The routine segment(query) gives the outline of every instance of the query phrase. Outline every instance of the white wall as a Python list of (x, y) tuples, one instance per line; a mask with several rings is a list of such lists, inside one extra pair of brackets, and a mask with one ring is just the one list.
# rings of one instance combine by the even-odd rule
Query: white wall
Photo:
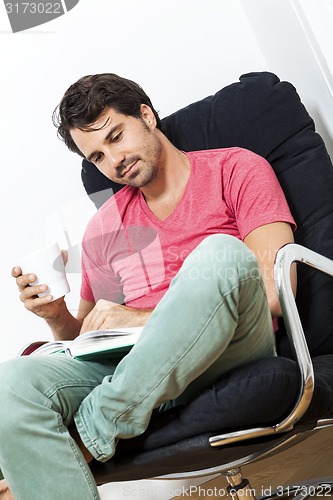
[(318, 131), (322, 136), (331, 155), (333, 154), (333, 98), (332, 87), (333, 55), (332, 51), (333, 43), (333, 31), (327, 27), (333, 25), (333, 10), (331, 0), (268, 0), (240, 0), (270, 70), (274, 71), (282, 79), (287, 80), (293, 83), (307, 108), (314, 120)]
[[(45, 223), (53, 212), (75, 202), (76, 206), (90, 205), (84, 194), (80, 179), (80, 158), (69, 152), (57, 137), (51, 121), (52, 111), (69, 85), (83, 75), (98, 72), (115, 72), (139, 82), (152, 99), (162, 117), (189, 103), (213, 93), (223, 86), (237, 80), (240, 74), (254, 70), (265, 70), (267, 66), (248, 21), (238, 0), (181, 0), (158, 1), (152, 0), (126, 0), (116, 2), (109, 0), (81, 0), (75, 8), (63, 17), (29, 31), (13, 34), (9, 30), (9, 23), (0, 5), (0, 51), (1, 167), (2, 175), (0, 203), (2, 237), (0, 275), (1, 281), (0, 298), (1, 310), (0, 361), (13, 356), (21, 345), (33, 339), (48, 338), (50, 334), (44, 322), (26, 311), (20, 302), (14, 281), (10, 276), (10, 270), (20, 256), (45, 244), (53, 230), (52, 224), (45, 233)], [(77, 293), (68, 297), (71, 306), (76, 307)], [(86, 215), (76, 218), (83, 227)], [(69, 279), (77, 281), (78, 276), (70, 275)]]

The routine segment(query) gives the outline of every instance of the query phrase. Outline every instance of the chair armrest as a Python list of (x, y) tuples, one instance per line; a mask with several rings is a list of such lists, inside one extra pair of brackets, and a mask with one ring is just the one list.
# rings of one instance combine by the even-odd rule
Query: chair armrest
[(251, 439), (291, 430), (305, 413), (311, 401), (314, 388), (314, 376), (312, 363), (303, 329), (292, 290), (290, 276), (290, 269), (293, 263), (301, 263), (312, 267), (333, 277), (333, 261), (315, 252), (297, 244), (292, 243), (284, 246), (277, 252), (274, 269), (274, 275), (283, 316), (289, 340), (295, 357), (295, 361), (300, 371), (301, 381), (299, 395), (294, 407), (286, 418), (281, 422), (273, 426), (248, 429), (224, 434), (211, 437), (209, 441), (211, 446), (215, 447), (247, 439)]

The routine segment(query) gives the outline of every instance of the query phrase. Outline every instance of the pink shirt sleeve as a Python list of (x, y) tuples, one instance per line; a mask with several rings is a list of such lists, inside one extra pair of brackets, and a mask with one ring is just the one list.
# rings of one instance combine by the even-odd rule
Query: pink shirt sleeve
[(290, 224), (295, 231), (296, 225), (291, 214), (282, 189), (274, 172), (270, 164), (262, 157), (250, 151), (242, 149), (235, 149), (231, 154), (224, 169), (224, 179), (225, 187), (224, 191), (227, 204), (236, 217), (240, 235), (242, 240), (253, 230), (260, 226), (275, 222), (286, 222)]

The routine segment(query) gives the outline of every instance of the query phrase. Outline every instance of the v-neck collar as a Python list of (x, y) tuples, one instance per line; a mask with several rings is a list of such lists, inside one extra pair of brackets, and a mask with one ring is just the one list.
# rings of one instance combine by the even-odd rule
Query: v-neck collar
[(181, 197), (176, 206), (172, 212), (167, 218), (163, 220), (156, 216), (149, 207), (145, 200), (144, 196), (141, 190), (139, 190), (140, 204), (142, 209), (150, 220), (155, 224), (159, 226), (163, 226), (168, 224), (174, 219), (184, 203), (188, 195), (189, 190), (193, 175), (193, 167), (191, 157), (184, 152), (187, 157), (189, 161), (190, 167), (190, 174), (188, 179), (183, 193)]

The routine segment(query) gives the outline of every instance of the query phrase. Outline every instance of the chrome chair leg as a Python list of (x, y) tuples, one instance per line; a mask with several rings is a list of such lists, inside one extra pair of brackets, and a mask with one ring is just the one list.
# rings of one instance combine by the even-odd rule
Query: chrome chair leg
[(222, 473), (225, 476), (228, 483), (227, 491), (233, 500), (256, 500), (255, 489), (251, 488), (250, 484), (248, 480), (242, 476), (240, 468), (236, 468)]

